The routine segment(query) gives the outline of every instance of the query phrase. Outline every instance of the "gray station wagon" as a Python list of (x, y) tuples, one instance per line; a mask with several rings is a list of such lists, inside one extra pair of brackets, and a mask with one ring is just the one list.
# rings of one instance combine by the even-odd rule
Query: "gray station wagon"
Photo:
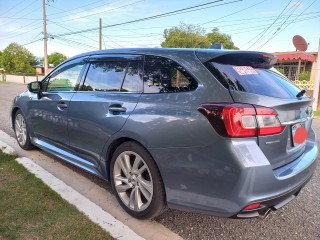
[(210, 214), (218, 216), (244, 218), (262, 216), (283, 206), (295, 198), (314, 173), (318, 151), (314, 132), (311, 127), (312, 117), (312, 100), (272, 67), (276, 60), (273, 55), (261, 52), (187, 49), (122, 49), (90, 52), (73, 57), (62, 63), (40, 82), (29, 83), (27, 90), (14, 99), (11, 113), (12, 123), (19, 145), (24, 149), (30, 149), (35, 146), (102, 178), (109, 180), (119, 203), (129, 214), (137, 218), (152, 218), (162, 213), (167, 207)]

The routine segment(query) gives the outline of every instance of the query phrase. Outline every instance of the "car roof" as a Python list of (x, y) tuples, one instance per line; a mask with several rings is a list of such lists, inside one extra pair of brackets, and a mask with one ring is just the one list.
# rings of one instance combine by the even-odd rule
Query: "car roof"
[(94, 51), (83, 53), (72, 57), (67, 60), (70, 60), (75, 59), (81, 57), (91, 56), (93, 55), (114, 54), (151, 54), (157, 55), (159, 54), (164, 55), (168, 54), (169, 55), (173, 53), (176, 54), (190, 53), (201, 52), (205, 52), (214, 55), (218, 54), (219, 55), (224, 53), (226, 52), (233, 51), (235, 50), (229, 50), (211, 49), (207, 49), (187, 48), (121, 48), (117, 49), (110, 49)]

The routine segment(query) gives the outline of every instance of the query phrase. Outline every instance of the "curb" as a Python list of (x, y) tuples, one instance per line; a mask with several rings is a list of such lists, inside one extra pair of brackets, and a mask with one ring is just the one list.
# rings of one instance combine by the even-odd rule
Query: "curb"
[(16, 156), (17, 155), (15, 150), (7, 144), (2, 141), (0, 141), (0, 151), (2, 151), (2, 152), (7, 154), (10, 155)]
[[(71, 204), (75, 206), (79, 211), (83, 213), (93, 222), (100, 226), (104, 230), (109, 232), (113, 238), (127, 240), (142, 240), (145, 239), (135, 233), (134, 231), (111, 215), (100, 207), (60, 180), (28, 158), (23, 157), (15, 159), (17, 162), (25, 167), (29, 172), (33, 173), (36, 177), (40, 179), (54, 191), (58, 193), (61, 197)], [(6, 143), (0, 140), (0, 150), (4, 153), (15, 156), (17, 156), (16, 151), (10, 146)]]
[[(115, 218), (107, 212), (97, 205), (66, 184), (65, 183), (48, 172), (28, 158), (23, 157), (21, 158), (17, 158), (16, 161), (25, 167), (29, 171), (34, 174), (53, 190), (58, 193), (61, 197), (71, 204), (75, 206), (79, 211), (83, 213), (92, 221), (111, 234), (111, 236), (117, 239), (132, 240), (141, 240), (145, 239), (138, 235), (132, 230), (127, 226)], [(1, 145), (4, 142), (0, 142)]]
[[(129, 215), (121, 208), (113, 195), (103, 187), (98, 185), (88, 178), (83, 176), (71, 168), (66, 167), (49, 154), (47, 155), (40, 150), (26, 151), (20, 148), (15, 138), (11, 136), (6, 132), (0, 130), (0, 149), (14, 149), (10, 152), (15, 156), (20, 157), (26, 157), (32, 161), (32, 164), (37, 165), (56, 178), (64, 183), (68, 187), (87, 200), (91, 203), (95, 205), (103, 211), (103, 215), (107, 214), (118, 220), (122, 224), (127, 227), (137, 236), (141, 239), (164, 240), (183, 240), (183, 238), (157, 221), (151, 220), (139, 220), (134, 218)], [(129, 237), (123, 236), (122, 231), (121, 232), (121, 236), (115, 235), (109, 230), (108, 230), (114, 238), (123, 239), (134, 239), (131, 234)], [(95, 212), (91, 213), (91, 217), (95, 218)], [(89, 217), (94, 223), (96, 221)], [(85, 215), (89, 216), (86, 212)]]

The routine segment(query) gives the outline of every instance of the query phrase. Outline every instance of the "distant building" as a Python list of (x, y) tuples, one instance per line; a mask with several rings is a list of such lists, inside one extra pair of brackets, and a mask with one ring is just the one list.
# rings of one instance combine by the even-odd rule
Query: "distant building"
[[(35, 69), (37, 74), (40, 75), (44, 75), (44, 66), (42, 65), (38, 65), (34, 66)], [(51, 63), (48, 68), (48, 73), (52, 71), (54, 68), (54, 67)]]
[[(277, 52), (273, 54), (277, 56), (278, 60), (275, 66), (281, 72), (296, 85), (301, 89), (307, 88), (307, 93), (309, 96), (313, 96), (313, 91), (314, 87), (316, 66), (318, 54), (317, 52), (309, 52), (295, 51), (293, 52)], [(320, 98), (318, 98), (318, 111), (320, 107)]]
[[(316, 65), (317, 53), (318, 52), (309, 52), (295, 51), (293, 52), (277, 52), (273, 54), (277, 56), (278, 60), (275, 66), (278, 69), (287, 77), (292, 81), (301, 80), (305, 80), (309, 81), (314, 82)], [(309, 72), (309, 79), (301, 79), (301, 73), (305, 73), (304, 74), (303, 76), (307, 76)]]

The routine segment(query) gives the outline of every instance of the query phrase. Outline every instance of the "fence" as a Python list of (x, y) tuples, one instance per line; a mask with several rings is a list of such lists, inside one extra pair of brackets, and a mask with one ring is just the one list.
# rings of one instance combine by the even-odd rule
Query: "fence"
[(24, 76), (18, 75), (4, 74), (0, 74), (0, 81), (4, 81), (17, 83), (26, 84), (35, 81), (39, 80), (39, 81), (43, 79), (44, 76)]
[(304, 80), (302, 81), (298, 80), (294, 80), (296, 81), (291, 81), (301, 89), (307, 88), (309, 90), (313, 90), (314, 88), (314, 82), (312, 80), (308, 81)]

